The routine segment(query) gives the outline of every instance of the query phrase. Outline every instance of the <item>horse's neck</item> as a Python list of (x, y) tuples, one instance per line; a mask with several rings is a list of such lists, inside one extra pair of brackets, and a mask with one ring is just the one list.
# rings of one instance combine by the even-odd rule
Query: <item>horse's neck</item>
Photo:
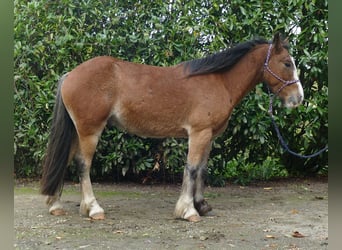
[(265, 60), (267, 52), (267, 45), (260, 45), (247, 54), (230, 70), (224, 73), (224, 83), (227, 90), (230, 96), (236, 104), (237, 103), (256, 86), (256, 85), (262, 81), (263, 67)]

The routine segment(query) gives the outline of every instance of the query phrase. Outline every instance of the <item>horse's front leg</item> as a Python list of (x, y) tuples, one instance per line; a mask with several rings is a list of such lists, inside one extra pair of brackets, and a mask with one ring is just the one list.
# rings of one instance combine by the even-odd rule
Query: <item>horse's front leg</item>
[(194, 206), (198, 212), (200, 216), (206, 215), (206, 214), (212, 210), (212, 208), (204, 198), (204, 184), (207, 172), (207, 160), (205, 160), (198, 171), (197, 177), (196, 180), (196, 186), (194, 200)]
[(182, 189), (181, 193), (176, 205), (175, 212), (175, 216), (192, 222), (196, 222), (200, 220), (200, 216), (211, 210), (207, 208), (211, 206), (205, 204), (203, 196), (204, 183), (203, 178), (203, 174), (206, 167), (208, 156), (209, 154), (212, 136), (211, 130), (205, 130), (198, 133), (191, 133), (189, 137), (189, 150), (187, 160), (187, 164), (184, 170)]

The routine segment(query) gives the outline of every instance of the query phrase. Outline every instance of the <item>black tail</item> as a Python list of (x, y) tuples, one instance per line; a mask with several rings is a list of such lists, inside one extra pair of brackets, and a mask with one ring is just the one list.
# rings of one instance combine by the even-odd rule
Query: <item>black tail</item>
[(68, 164), (69, 156), (72, 144), (75, 138), (76, 132), (74, 125), (68, 113), (67, 112), (61, 97), (61, 87), (62, 83), (67, 76), (67, 74), (64, 74), (59, 81), (56, 98), (56, 102), (54, 107), (52, 123), (46, 155), (44, 161), (43, 167), (43, 171), (41, 183), (41, 193), (44, 195), (55, 195), (57, 191), (60, 191), (63, 185), (63, 181), (66, 170)]

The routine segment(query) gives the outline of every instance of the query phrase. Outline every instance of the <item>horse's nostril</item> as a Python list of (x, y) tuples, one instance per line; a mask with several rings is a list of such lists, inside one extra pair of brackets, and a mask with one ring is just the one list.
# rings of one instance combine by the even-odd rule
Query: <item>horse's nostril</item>
[(288, 103), (293, 103), (294, 105), (297, 101), (295, 97), (294, 96), (290, 96), (288, 99)]
[(298, 95), (298, 103), (301, 103), (302, 102), (304, 97), (302, 96), (304, 95)]
[(297, 107), (302, 102), (303, 98), (303, 96), (301, 95), (295, 95), (291, 96), (286, 99), (285, 106), (290, 107)]

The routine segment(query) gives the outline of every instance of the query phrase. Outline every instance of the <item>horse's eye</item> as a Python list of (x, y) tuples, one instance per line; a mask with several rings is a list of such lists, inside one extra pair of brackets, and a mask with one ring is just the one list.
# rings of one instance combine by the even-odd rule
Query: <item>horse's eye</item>
[(291, 66), (291, 63), (287, 62), (285, 62), (284, 65), (288, 68), (292, 67)]

